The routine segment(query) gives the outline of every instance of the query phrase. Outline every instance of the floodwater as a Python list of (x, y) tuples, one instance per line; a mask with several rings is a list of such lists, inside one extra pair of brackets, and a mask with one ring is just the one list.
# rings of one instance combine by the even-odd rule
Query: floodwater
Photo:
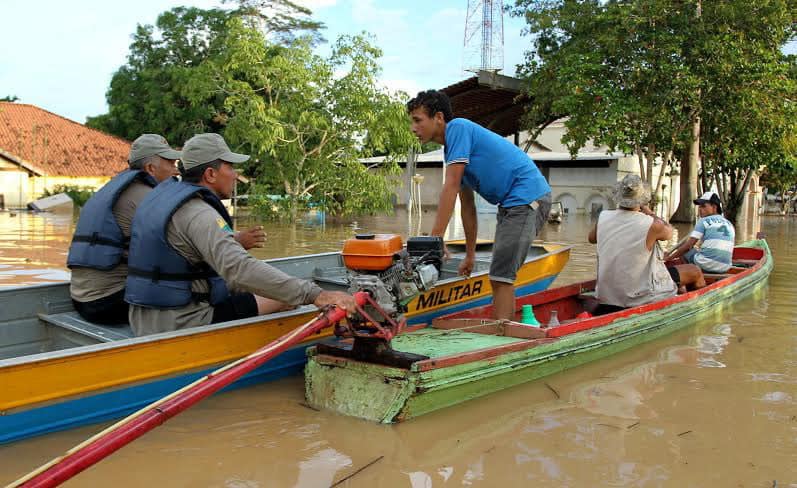
[[(761, 225), (774, 252), (776, 265), (766, 289), (670, 335), (615, 356), (396, 425), (380, 425), (303, 407), (303, 379), (296, 377), (218, 395), (204, 401), (74, 478), (64, 486), (117, 488), (145, 486), (204, 487), (326, 487), (357, 472), (339, 487), (533, 486), (554, 487), (632, 486), (699, 487), (797, 487), (797, 284), (797, 253), (790, 244), (797, 238), (797, 218), (766, 217)], [(71, 224), (70, 218), (0, 214), (0, 285), (61, 279)], [(405, 214), (341, 224), (268, 225), (269, 247), (258, 254), (263, 257), (334, 250), (356, 230), (407, 233), (408, 221)], [(103, 426), (95, 425), (0, 447), (0, 481), (11, 481), (100, 430)], [(575, 243), (571, 260), (557, 284), (589, 277), (594, 273), (594, 247), (584, 242), (589, 223), (585, 217), (570, 216), (562, 225), (545, 228), (544, 240)], [(415, 229), (428, 230), (434, 214), (428, 213)]]

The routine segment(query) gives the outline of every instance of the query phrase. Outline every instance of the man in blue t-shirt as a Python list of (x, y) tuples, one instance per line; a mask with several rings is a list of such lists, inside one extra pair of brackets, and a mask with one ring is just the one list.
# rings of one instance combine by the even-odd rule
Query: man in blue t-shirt
[[(699, 198), (694, 200), (694, 204), (699, 206), (698, 210), (700, 218), (686, 241), (678, 247), (667, 254), (664, 258), (671, 259), (682, 257), (688, 263), (697, 264), (704, 272), (713, 273), (725, 273), (732, 266), (732, 256), (735, 238), (735, 230), (733, 224), (722, 215), (721, 199), (715, 192), (706, 192)], [(699, 249), (693, 248), (697, 242), (701, 242)]]
[(551, 206), (550, 186), (527, 154), (502, 137), (466, 119), (454, 118), (448, 97), (442, 92), (431, 90), (420, 93), (406, 105), (412, 121), (412, 131), (422, 143), (432, 141), (444, 145), (445, 174), (436, 217), (431, 236), (443, 236), (453, 212), (458, 194), (461, 202), (461, 214), (466, 240), (466, 255), (459, 267), (459, 274), (470, 275), (474, 265), (477, 230), (477, 220), (473, 191), (479, 193), (486, 201), (499, 206), (489, 278), (493, 289), (494, 317), (500, 319), (512, 319), (515, 311), (514, 287), (517, 271), (525, 260), (532, 241), (544, 224)]

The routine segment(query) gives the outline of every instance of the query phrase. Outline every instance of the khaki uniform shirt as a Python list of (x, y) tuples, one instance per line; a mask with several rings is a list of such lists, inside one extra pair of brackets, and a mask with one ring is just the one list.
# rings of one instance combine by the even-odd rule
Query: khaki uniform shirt
[[(199, 198), (193, 198), (175, 212), (167, 228), (167, 242), (192, 264), (206, 263), (224, 279), (231, 292), (248, 292), (294, 305), (313, 303), (322, 290), (316, 283), (291, 276), (250, 255), (234, 238), (233, 232), (218, 212)], [(211, 324), (214, 309), (207, 301), (191, 303), (179, 309), (157, 309), (131, 305), (129, 315), (130, 323), (136, 335), (142, 335), (175, 330), (188, 327)], [(209, 289), (206, 279), (192, 282), (192, 291), (199, 293), (207, 293)]]
[[(74, 300), (85, 303), (109, 296), (124, 289), (128, 270), (127, 263), (123, 262), (114, 268), (106, 271), (88, 268), (74, 268), (71, 273), (70, 294)], [(132, 221), (137, 207), (144, 198), (153, 188), (136, 180), (121, 193), (112, 210), (125, 238), (129, 239)], [(127, 256), (127, 250), (123, 254)]]

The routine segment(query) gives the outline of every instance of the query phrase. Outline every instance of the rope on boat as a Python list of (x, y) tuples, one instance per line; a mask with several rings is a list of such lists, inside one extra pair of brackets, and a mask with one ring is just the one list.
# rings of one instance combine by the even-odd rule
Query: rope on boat
[[(8, 485), (6, 488), (52, 487), (61, 484), (171, 418), (228, 385), (290, 347), (297, 344), (307, 337), (342, 320), (347, 315), (345, 310), (333, 307), (307, 322), (247, 356), (216, 370), (186, 386), (130, 415), (76, 446), (30, 473)], [(354, 295), (357, 303), (361, 306), (366, 302), (367, 293), (359, 292)]]

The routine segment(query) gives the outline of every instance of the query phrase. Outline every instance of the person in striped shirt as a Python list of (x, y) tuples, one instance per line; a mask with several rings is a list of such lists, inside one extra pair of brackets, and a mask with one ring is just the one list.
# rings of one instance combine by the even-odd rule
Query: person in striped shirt
[[(722, 215), (722, 205), (719, 196), (714, 192), (705, 192), (699, 199), (694, 200), (694, 204), (699, 206), (698, 210), (700, 218), (695, 227), (685, 242), (665, 255), (665, 259), (674, 259), (680, 257), (686, 262), (698, 265), (704, 272), (713, 273), (726, 273), (732, 264), (732, 256), (735, 238), (735, 230), (733, 224)], [(700, 241), (699, 248), (694, 247)]]

